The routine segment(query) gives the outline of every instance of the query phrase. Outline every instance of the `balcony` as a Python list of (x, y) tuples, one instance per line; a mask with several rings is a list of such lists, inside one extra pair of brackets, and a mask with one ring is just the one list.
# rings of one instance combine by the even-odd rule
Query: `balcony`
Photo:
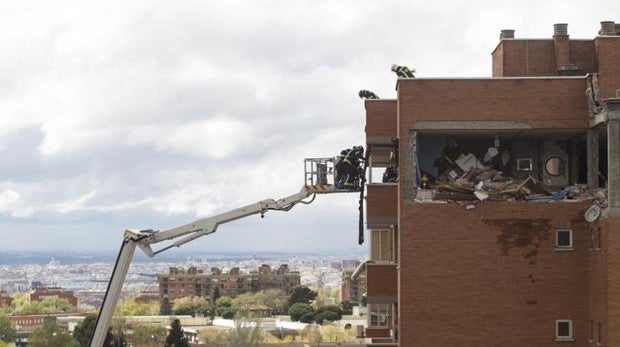
[(397, 104), (396, 100), (375, 99), (377, 100), (366, 100), (365, 104), (366, 112), (366, 128), (367, 144), (378, 144), (382, 143), (389, 144), (392, 137), (397, 137)]
[(376, 228), (385, 228), (397, 224), (397, 183), (387, 183), (385, 184), (369, 184), (367, 188), (367, 195), (366, 199), (367, 203), (367, 224), (369, 229)]
[(369, 263), (366, 265), (367, 291), (367, 301), (369, 304), (380, 303), (393, 303), (397, 302), (397, 265), (392, 263)]

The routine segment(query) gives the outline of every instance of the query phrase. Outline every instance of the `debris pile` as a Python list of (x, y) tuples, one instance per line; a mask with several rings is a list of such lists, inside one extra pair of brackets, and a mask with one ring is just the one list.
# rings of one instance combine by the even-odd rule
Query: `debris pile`
[(510, 154), (506, 151), (500, 154), (496, 147), (490, 147), (482, 160), (471, 153), (458, 155), (455, 144), (449, 144), (444, 149), (441, 157), (435, 161), (435, 166), (439, 168), (439, 173), (436, 178), (430, 173), (420, 170), (418, 177), (419, 187), (423, 189), (432, 189), (436, 191), (432, 195), (432, 200), (483, 201), (515, 201), (519, 200), (532, 201), (556, 201), (568, 199), (596, 199), (600, 201), (605, 195), (591, 193), (584, 184), (574, 184), (558, 190), (550, 188), (534, 177), (524, 172), (518, 172), (511, 176), (507, 173), (512, 172), (508, 168)]

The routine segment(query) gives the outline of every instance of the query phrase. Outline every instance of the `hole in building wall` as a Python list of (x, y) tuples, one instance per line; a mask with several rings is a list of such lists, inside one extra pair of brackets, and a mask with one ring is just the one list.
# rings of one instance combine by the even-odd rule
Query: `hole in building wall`
[[(431, 190), (432, 194), (422, 192), (417, 194), (417, 199), (452, 200), (554, 200), (590, 198), (593, 194), (586, 189), (588, 170), (586, 131), (582, 129), (572, 130), (528, 130), (422, 131), (418, 132), (416, 158), (418, 170), (416, 183), (421, 190)], [(599, 187), (604, 189), (606, 182), (606, 144), (602, 137), (599, 146)]]

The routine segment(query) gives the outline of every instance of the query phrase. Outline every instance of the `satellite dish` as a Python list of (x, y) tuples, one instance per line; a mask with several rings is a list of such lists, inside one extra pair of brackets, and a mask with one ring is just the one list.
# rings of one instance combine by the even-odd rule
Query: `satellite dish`
[(587, 222), (593, 222), (597, 219), (598, 219), (601, 213), (601, 211), (600, 207), (596, 204), (594, 204), (587, 210), (584, 217)]

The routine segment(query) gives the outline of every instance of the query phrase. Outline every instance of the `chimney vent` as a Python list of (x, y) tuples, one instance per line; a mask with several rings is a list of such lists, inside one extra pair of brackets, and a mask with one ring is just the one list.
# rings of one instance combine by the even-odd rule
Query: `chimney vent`
[(567, 35), (568, 35), (567, 28), (568, 24), (564, 23), (557, 23), (559, 24), (554, 24), (554, 36)]
[(513, 39), (514, 37), (515, 30), (509, 29), (503, 29), (505, 30), (501, 30), (500, 36), (500, 40), (503, 39)]
[(599, 35), (616, 35), (615, 26), (615, 22), (613, 21), (602, 21), (601, 24), (601, 30), (599, 31)]

